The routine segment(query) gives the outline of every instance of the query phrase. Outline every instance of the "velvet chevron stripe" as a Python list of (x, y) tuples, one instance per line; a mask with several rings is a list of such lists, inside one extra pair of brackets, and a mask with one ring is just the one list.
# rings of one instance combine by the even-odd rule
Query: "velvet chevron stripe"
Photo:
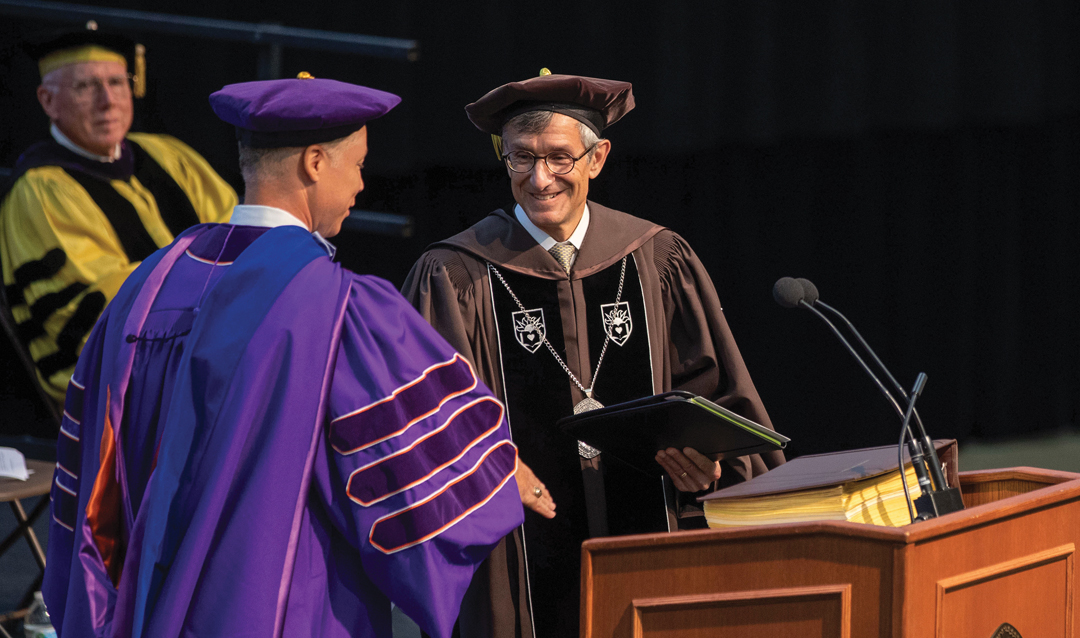
[[(54, 478), (54, 488), (51, 493), (52, 505), (52, 516), (55, 521), (69, 531), (74, 531), (77, 520), (78, 508), (78, 481), (72, 480), (66, 473), (58, 472)], [(68, 487), (65, 483), (74, 483), (74, 487)]]
[(380, 442), (404, 433), (413, 425), (438, 411), (446, 402), (475, 388), (477, 384), (477, 379), (469, 363), (458, 353), (452, 359), (434, 365), (427, 369), (417, 378), (393, 391), (391, 395), (355, 411), (337, 418), (330, 424), (330, 440), (333, 447), (338, 453), (345, 455), (352, 454)]
[(37, 299), (30, 307), (31, 318), (17, 325), (19, 336), (23, 343), (29, 343), (32, 339), (45, 334), (45, 322), (57, 311), (66, 306), (80, 294), (88, 288), (86, 284), (79, 282), (75, 282), (56, 292), (46, 294)]
[(349, 478), (347, 491), (351, 500), (366, 507), (425, 482), (460, 459), (469, 451), (497, 430), (501, 424), (504, 414), (503, 406), (492, 397), (483, 397), (467, 404), (450, 415), (444, 423), (408, 446), (387, 457), (381, 458), (356, 470)]
[(510, 441), (502, 441), (489, 449), (473, 468), (428, 497), (405, 508), (382, 517), (373, 524), (369, 538), (373, 546), (385, 554), (392, 554), (432, 539), (444, 532), (489, 501), (514, 475), (517, 464), (516, 448)]
[(16, 268), (13, 274), (14, 282), (6, 287), (6, 294), (9, 305), (13, 307), (25, 303), (24, 290), (37, 281), (48, 279), (57, 274), (67, 261), (67, 254), (61, 248), (55, 248), (50, 250), (40, 259), (28, 262)]
[(70, 531), (74, 531), (78, 513), (78, 497), (82, 447), (81, 442), (85, 389), (84, 385), (73, 378), (69, 381), (62, 421), (57, 444), (57, 469), (54, 476), (54, 486), (51, 493), (53, 517), (56, 522)]
[(36, 363), (43, 376), (47, 378), (58, 372), (75, 364), (78, 359), (78, 348), (84, 336), (91, 330), (106, 304), (105, 295), (98, 290), (85, 294), (77, 307), (75, 312), (64, 326), (57, 338), (58, 351), (40, 359)]

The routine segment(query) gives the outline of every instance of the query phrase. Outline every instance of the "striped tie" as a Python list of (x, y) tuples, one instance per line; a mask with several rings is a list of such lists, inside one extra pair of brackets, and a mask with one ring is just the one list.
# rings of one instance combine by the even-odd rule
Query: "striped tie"
[(549, 252), (552, 256), (569, 275), (571, 260), (575, 251), (575, 247), (570, 242), (564, 243), (556, 244), (549, 249)]

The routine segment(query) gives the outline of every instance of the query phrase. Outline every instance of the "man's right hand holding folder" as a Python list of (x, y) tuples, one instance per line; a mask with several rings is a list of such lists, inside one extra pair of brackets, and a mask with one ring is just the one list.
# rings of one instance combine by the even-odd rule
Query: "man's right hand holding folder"
[(672, 446), (656, 453), (656, 461), (664, 468), (676, 489), (683, 492), (697, 492), (708, 489), (721, 478), (721, 468), (719, 462), (712, 460), (690, 447), (685, 447), (680, 451)]

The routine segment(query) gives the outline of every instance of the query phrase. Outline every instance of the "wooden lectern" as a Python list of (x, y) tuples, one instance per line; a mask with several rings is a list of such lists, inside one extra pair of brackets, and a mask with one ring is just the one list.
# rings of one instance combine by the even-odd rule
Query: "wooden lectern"
[(1075, 557), (1080, 541), (1080, 474), (1024, 467), (960, 473), (965, 510), (898, 529), (844, 522), (823, 522), (644, 535), (588, 540), (582, 547), (581, 637), (588, 638), (790, 638), (970, 638), (991, 638), (1006, 623), (1012, 625), (999, 633), (1010, 638), (1080, 637), (1074, 603), (1077, 580)]

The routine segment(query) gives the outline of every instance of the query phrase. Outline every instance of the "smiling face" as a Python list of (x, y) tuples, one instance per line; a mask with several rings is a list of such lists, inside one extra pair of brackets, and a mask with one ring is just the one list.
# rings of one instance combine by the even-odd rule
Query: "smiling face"
[(78, 146), (97, 155), (110, 156), (126, 135), (132, 123), (133, 113), (132, 97), (124, 64), (112, 61), (93, 61), (66, 65), (48, 74), (38, 89), (38, 98), (45, 112), (62, 133)]
[[(552, 174), (543, 160), (538, 160), (531, 171), (524, 173), (509, 172), (512, 191), (516, 200), (531, 221), (557, 241), (565, 241), (572, 235), (582, 217), (588, 194), (589, 180), (600, 174), (611, 145), (607, 140), (600, 140), (592, 154), (577, 161), (572, 171), (563, 175)], [(503, 131), (503, 152), (527, 151), (538, 157), (557, 152), (564, 152), (578, 158), (587, 149), (582, 141), (577, 120), (559, 113), (553, 113), (547, 126), (538, 134), (522, 133), (509, 129)]]
[(317, 145), (326, 149), (328, 161), (320, 174), (310, 207), (312, 226), (312, 230), (318, 232), (324, 237), (331, 237), (337, 235), (344, 220), (348, 215), (357, 195), (364, 187), (361, 171), (368, 151), (366, 126), (339, 143), (326, 145)]

